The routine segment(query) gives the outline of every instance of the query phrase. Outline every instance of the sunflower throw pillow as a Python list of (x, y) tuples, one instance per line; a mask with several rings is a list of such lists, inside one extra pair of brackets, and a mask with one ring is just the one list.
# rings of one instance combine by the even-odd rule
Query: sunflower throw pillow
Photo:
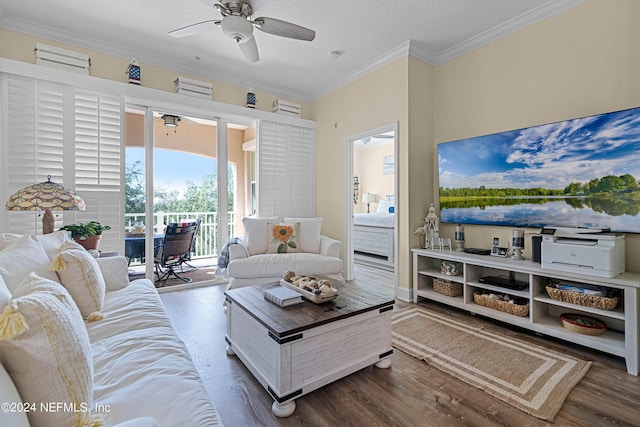
[(300, 222), (295, 223), (275, 224), (267, 223), (268, 239), (268, 244), (267, 253), (293, 253), (299, 251), (299, 236)]

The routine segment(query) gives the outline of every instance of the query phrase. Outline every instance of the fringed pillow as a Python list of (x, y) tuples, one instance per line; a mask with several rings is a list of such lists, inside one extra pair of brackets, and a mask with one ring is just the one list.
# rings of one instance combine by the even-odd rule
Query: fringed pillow
[(60, 246), (58, 256), (51, 265), (51, 269), (57, 272), (61, 282), (71, 295), (76, 303), (83, 317), (89, 322), (97, 321), (103, 318), (101, 311), (103, 307), (105, 296), (105, 282), (99, 266), (95, 258), (80, 245), (74, 241), (70, 240)]
[(25, 405), (30, 405), (28, 415), (30, 426), (86, 426), (97, 427), (102, 425), (102, 415), (93, 412), (93, 360), (88, 334), (78, 308), (69, 293), (62, 285), (31, 273), (20, 283), (13, 296), (0, 315), (0, 356)]

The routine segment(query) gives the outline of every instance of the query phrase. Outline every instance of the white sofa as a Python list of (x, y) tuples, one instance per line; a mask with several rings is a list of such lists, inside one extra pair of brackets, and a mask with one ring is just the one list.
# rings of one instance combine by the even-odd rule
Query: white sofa
[[(324, 275), (337, 280), (342, 280), (343, 262), (339, 257), (341, 242), (321, 234), (322, 218), (307, 218), (279, 217), (261, 218), (243, 217), (243, 224), (246, 234), (238, 242), (228, 245), (228, 263), (226, 267), (226, 275), (229, 279), (228, 289), (280, 280), (286, 271), (293, 271), (299, 274), (312, 275)], [(290, 225), (295, 232), (286, 241), (275, 238), (273, 234), (273, 226)], [(278, 248), (293, 244), (295, 252), (278, 253)]]
[[(0, 357), (2, 362), (0, 373), (0, 426), (80, 425), (129, 427), (136, 426), (215, 426), (222, 425), (186, 347), (174, 331), (153, 283), (145, 278), (129, 282), (125, 257), (88, 258), (71, 246), (64, 256), (72, 255), (77, 258), (63, 258), (57, 248), (67, 239), (64, 231), (47, 235), (19, 236), (0, 233)], [(50, 340), (58, 317), (68, 316), (71, 334), (64, 330), (58, 334), (71, 335), (77, 345), (61, 345), (59, 341), (36, 343), (41, 338), (24, 337), (37, 329), (36, 321), (27, 313), (28, 299), (48, 301), (57, 309), (42, 315), (44, 328)], [(94, 287), (77, 288), (69, 274), (87, 277), (100, 284), (96, 306), (91, 306), (91, 297), (84, 299), (80, 292)], [(29, 361), (11, 355), (12, 346), (34, 350), (36, 368), (29, 366)], [(83, 390), (88, 390), (88, 397), (67, 398), (68, 383), (84, 381)], [(89, 357), (78, 365), (78, 360), (65, 361), (65, 357), (76, 352), (88, 337)], [(25, 283), (34, 283), (31, 294), (24, 292)], [(17, 332), (21, 322), (29, 325), (23, 333)], [(52, 292), (58, 299), (46, 300), (47, 292)], [(58, 303), (68, 299), (74, 307)], [(81, 417), (89, 413), (92, 423)], [(55, 357), (44, 356), (51, 349)], [(57, 274), (50, 266), (62, 268)], [(24, 314), (23, 318), (15, 317), (17, 312)], [(57, 313), (66, 307), (64, 316)], [(80, 328), (72, 319), (79, 319)]]

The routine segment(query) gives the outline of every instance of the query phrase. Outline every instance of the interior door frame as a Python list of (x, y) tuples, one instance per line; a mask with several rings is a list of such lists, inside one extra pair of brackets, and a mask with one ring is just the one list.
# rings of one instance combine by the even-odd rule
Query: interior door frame
[[(344, 261), (343, 274), (346, 280), (352, 280), (354, 275), (354, 246), (353, 241), (354, 195), (353, 183), (354, 167), (354, 152), (355, 142), (366, 137), (392, 131), (394, 132), (394, 184), (395, 206), (395, 214), (397, 220), (399, 211), (397, 166), (398, 152), (398, 121), (389, 124), (345, 137), (345, 157), (346, 163), (345, 168), (346, 172), (345, 183), (345, 230), (343, 242), (344, 253), (343, 251)], [(394, 231), (393, 245), (394, 247), (394, 264), (395, 286), (397, 289), (398, 279), (398, 259), (397, 255), (398, 241), (398, 229), (397, 222)]]

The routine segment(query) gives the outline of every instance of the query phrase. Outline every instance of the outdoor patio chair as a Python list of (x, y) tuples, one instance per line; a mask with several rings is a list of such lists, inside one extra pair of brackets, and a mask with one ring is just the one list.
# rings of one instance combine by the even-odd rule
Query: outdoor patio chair
[(172, 277), (180, 280), (186, 283), (190, 283), (193, 279), (179, 275), (176, 269), (181, 268), (186, 256), (190, 254), (193, 239), (198, 225), (196, 221), (186, 223), (172, 223), (167, 226), (163, 243), (157, 250), (157, 254), (154, 261), (157, 278), (155, 282), (157, 287), (165, 286), (167, 280)]
[[(189, 263), (192, 259), (192, 254), (196, 252), (196, 242), (198, 235), (200, 226), (202, 221), (201, 218), (195, 220), (196, 224), (196, 228), (191, 242), (191, 247), (189, 253), (183, 257), (183, 261), (181, 265), (181, 271), (193, 271), (197, 270), (197, 266), (195, 266)], [(184, 266), (190, 267), (188, 270), (184, 270)]]

